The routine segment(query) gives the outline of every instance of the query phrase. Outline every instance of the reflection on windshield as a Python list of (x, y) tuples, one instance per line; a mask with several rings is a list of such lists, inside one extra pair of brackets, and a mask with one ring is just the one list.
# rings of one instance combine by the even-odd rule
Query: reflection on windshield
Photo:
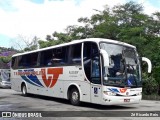
[(134, 48), (132, 48), (120, 45), (105, 43), (101, 43), (100, 45), (101, 49), (103, 49), (108, 53), (110, 61), (108, 69), (107, 67), (103, 68), (104, 84), (108, 85), (129, 86), (141, 86), (140, 73), (140, 68), (138, 58), (137, 60), (138, 56)]

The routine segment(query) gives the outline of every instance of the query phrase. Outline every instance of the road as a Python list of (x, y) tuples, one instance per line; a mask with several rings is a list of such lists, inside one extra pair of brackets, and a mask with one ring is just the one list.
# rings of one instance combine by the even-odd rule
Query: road
[[(85, 117), (85, 120), (90, 120), (94, 119), (99, 120), (114, 120), (118, 118), (118, 119), (123, 120), (133, 120), (131, 119), (140, 120), (144, 120), (142, 119), (148, 120), (152, 120), (152, 119), (156, 120), (160, 119), (160, 112), (158, 112), (158, 117), (147, 117), (148, 114), (152, 114), (152, 112), (155, 113), (155, 111), (160, 111), (160, 101), (154, 101), (142, 100), (140, 104), (125, 105), (115, 106), (105, 106), (93, 104), (85, 103), (83, 103), (79, 106), (74, 106), (69, 103), (69, 101), (62, 99), (55, 98), (43, 96), (34, 95), (30, 95), (26, 97), (22, 96), (20, 92), (17, 92), (10, 89), (0, 89), (0, 111), (16, 111), (21, 112), (30, 111), (34, 112), (38, 111), (43, 112), (43, 111), (47, 111), (44, 116), (47, 114), (50, 116), (54, 116), (55, 115), (54, 119), (58, 119), (67, 120), (71, 119), (76, 120), (74, 119), (79, 120)], [(47, 119), (53, 119), (53, 117), (46, 117), (46, 118), (42, 116), (41, 120), (42, 119), (46, 120)], [(134, 116), (137, 114), (139, 116), (146, 115), (146, 117), (131, 117), (131, 115)], [(27, 120), (27, 118), (14, 118), (15, 119), (22, 120), (20, 119), (25, 119)], [(41, 118), (32, 118), (32, 119), (36, 120), (35, 119), (39, 120)], [(3, 120), (7, 118), (0, 118), (0, 120), (2, 119)], [(78, 114), (78, 117), (76, 117), (76, 114)], [(78, 111), (77, 113), (73, 111)], [(13, 118), (8, 118), (12, 120)], [(145, 111), (146, 112), (141, 112), (141, 111)], [(78, 112), (81, 111), (81, 113)], [(126, 112), (129, 111), (131, 112)], [(117, 116), (119, 117), (114, 117)]]

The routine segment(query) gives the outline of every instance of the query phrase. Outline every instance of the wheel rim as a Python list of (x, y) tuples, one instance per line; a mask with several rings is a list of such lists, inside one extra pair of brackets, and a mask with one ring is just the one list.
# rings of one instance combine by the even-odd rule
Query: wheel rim
[(22, 92), (25, 96), (26, 92), (26, 88), (27, 87), (23, 86)]
[(72, 100), (75, 102), (78, 100), (79, 96), (77, 92), (73, 92), (72, 95)]

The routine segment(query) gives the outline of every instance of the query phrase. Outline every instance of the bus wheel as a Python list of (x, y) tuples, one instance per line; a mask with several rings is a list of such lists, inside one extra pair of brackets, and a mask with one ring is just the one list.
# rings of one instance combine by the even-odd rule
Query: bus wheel
[(79, 105), (80, 103), (80, 95), (78, 89), (74, 88), (73, 88), (70, 93), (70, 101), (72, 105)]
[(27, 96), (27, 89), (25, 84), (23, 84), (22, 87), (22, 94), (23, 96)]

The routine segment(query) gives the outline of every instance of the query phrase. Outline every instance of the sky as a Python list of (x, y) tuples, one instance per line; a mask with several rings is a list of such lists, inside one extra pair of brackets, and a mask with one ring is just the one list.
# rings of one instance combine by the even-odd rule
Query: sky
[[(115, 5), (119, 4), (123, 4), (130, 1), (130, 0), (0, 0), (0, 47), (16, 47), (16, 44), (21, 42), (20, 36), (25, 38), (26, 39), (30, 40), (35, 36), (36, 36), (41, 39), (45, 39), (46, 35), (50, 34), (51, 35), (54, 31), (63, 32), (64, 32), (65, 28), (70, 25), (78, 25), (77, 19), (81, 17), (89, 17), (97, 12), (93, 9), (103, 10), (105, 5), (112, 7)], [(150, 14), (156, 11), (160, 11), (160, 0), (131, 0), (134, 1), (134, 2), (143, 4), (145, 13)]]

